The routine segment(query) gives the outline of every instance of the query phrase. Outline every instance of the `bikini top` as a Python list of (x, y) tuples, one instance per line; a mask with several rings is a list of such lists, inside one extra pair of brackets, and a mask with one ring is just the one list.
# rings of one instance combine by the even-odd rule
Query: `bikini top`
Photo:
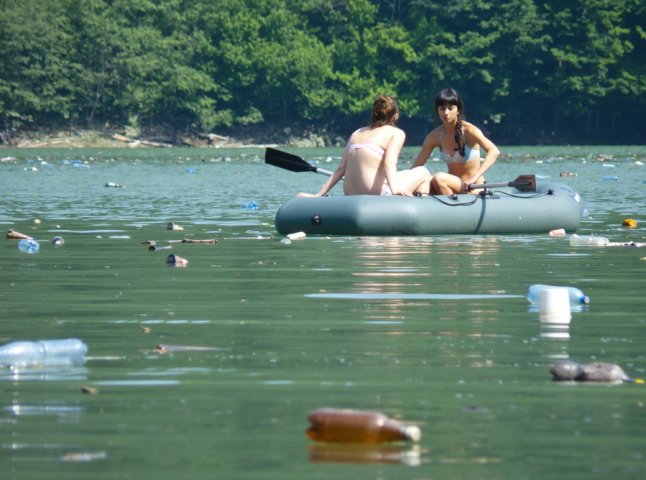
[(444, 128), (441, 129), (440, 148), (440, 155), (439, 153), (440, 160), (444, 161), (448, 164), (449, 163), (456, 162), (465, 163), (473, 159), (480, 159), (480, 149), (474, 149), (469, 145), (465, 145), (465, 155), (463, 156), (457, 152), (453, 155), (448, 154), (442, 150), (443, 137), (444, 133)]
[[(369, 143), (349, 143), (346, 147), (346, 151), (349, 152), (359, 149), (364, 149), (368, 150), (373, 153), (374, 153), (380, 157), (383, 157), (386, 151), (379, 145), (370, 141)], [(351, 140), (354, 135), (355, 131), (351, 137)]]

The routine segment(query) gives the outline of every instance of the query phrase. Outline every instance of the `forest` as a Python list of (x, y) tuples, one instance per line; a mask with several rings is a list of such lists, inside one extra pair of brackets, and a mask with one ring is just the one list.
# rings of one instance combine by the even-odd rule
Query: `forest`
[(0, 137), (6, 145), (21, 132), (36, 129), (119, 129), (127, 126), (161, 131), (235, 134), (244, 130), (315, 129), (343, 136), (368, 121), (371, 103), (379, 93), (397, 96), (403, 114), (400, 123), (414, 144), (437, 122), (432, 101), (439, 90), (451, 85), (465, 98), (465, 116), (502, 144), (643, 144), (645, 139), (646, 107), (646, 3), (642, 0), (269, 0), (0, 0)]

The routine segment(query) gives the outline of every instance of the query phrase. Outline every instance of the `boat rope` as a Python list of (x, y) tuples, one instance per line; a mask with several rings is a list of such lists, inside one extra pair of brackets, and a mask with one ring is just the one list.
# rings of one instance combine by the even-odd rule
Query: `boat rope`
[[(473, 195), (473, 200), (462, 202), (450, 202), (443, 199), (443, 196), (433, 195), (427, 196), (447, 206), (468, 206), (472, 205), (481, 199), (498, 194), (521, 199), (530, 199), (548, 195), (553, 195), (554, 193), (553, 189), (549, 189), (544, 192), (539, 192), (533, 195), (522, 194), (522, 195), (496, 190), (489, 190)], [(447, 196), (450, 198), (455, 200), (460, 197), (456, 194)]]

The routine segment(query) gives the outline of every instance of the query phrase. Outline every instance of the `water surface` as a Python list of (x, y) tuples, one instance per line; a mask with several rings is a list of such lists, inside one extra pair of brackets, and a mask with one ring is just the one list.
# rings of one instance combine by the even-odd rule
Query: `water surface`
[[(539, 235), (408, 237), (311, 237), (285, 245), (272, 226), (276, 209), (296, 191), (317, 191), (325, 177), (311, 173), (293, 173), (263, 164), (261, 149), (61, 150), (1, 150), (17, 160), (0, 162), (0, 225), (32, 235), (42, 243), (39, 254), (20, 253), (14, 240), (0, 240), (0, 340), (79, 337), (90, 347), (84, 367), (13, 372), (0, 369), (0, 465), (5, 479), (58, 478), (380, 478), (642, 478), (645, 474), (646, 387), (553, 383), (548, 368), (558, 358), (619, 362), (632, 377), (645, 376), (646, 249), (571, 247), (567, 239)], [(615, 242), (645, 241), (646, 147), (507, 148), (488, 180), (507, 181), (526, 173), (567, 183), (581, 192), (587, 210), (579, 234), (600, 234)], [(323, 406), (376, 410), (421, 425), (420, 445), (373, 448), (315, 445), (304, 436), (307, 412)], [(569, 327), (542, 324), (524, 297), (532, 283), (579, 286), (592, 299), (591, 305), (574, 313)], [(332, 170), (339, 159), (340, 149), (291, 150)], [(186, 269), (166, 266), (168, 250), (148, 251), (150, 239), (190, 261)], [(159, 354), (158, 344), (210, 348)], [(178, 243), (182, 238), (219, 240), (217, 244)], [(621, 227), (623, 218), (638, 219), (636, 230)], [(409, 165), (417, 151), (411, 148), (401, 158)], [(60, 248), (49, 243), (57, 234), (66, 240)], [(171, 221), (184, 230), (166, 230)], [(431, 169), (444, 169), (440, 162), (430, 162)], [(104, 187), (113, 181), (127, 188)], [(254, 201), (258, 209), (243, 208)]]

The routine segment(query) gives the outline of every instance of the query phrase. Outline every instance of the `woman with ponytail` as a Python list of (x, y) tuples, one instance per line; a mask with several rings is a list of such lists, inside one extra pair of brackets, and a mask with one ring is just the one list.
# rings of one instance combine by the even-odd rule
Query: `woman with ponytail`
[(370, 125), (356, 130), (349, 138), (339, 166), (316, 194), (298, 193), (298, 197), (322, 197), (344, 177), (343, 189), (346, 195), (401, 195), (412, 196), (415, 192), (426, 193), (430, 190), (431, 175), (425, 167), (421, 166), (409, 170), (397, 171), (396, 164), (405, 140), (405, 133), (395, 126), (399, 116), (399, 108), (395, 98), (388, 96), (379, 96), (373, 103)]
[[(438, 172), (433, 175), (429, 193), (448, 195), (456, 193), (468, 193), (468, 184), (484, 183), (484, 174), (495, 162), (500, 153), (499, 149), (482, 132), (479, 128), (463, 119), (464, 105), (458, 93), (452, 87), (440, 91), (435, 100), (435, 110), (443, 125), (434, 129), (426, 136), (421, 150), (414, 163), (414, 168), (425, 164), (436, 146), (440, 151), (440, 159), (447, 163), (448, 173)], [(485, 160), (481, 162), (480, 152), (482, 148), (486, 153)]]

